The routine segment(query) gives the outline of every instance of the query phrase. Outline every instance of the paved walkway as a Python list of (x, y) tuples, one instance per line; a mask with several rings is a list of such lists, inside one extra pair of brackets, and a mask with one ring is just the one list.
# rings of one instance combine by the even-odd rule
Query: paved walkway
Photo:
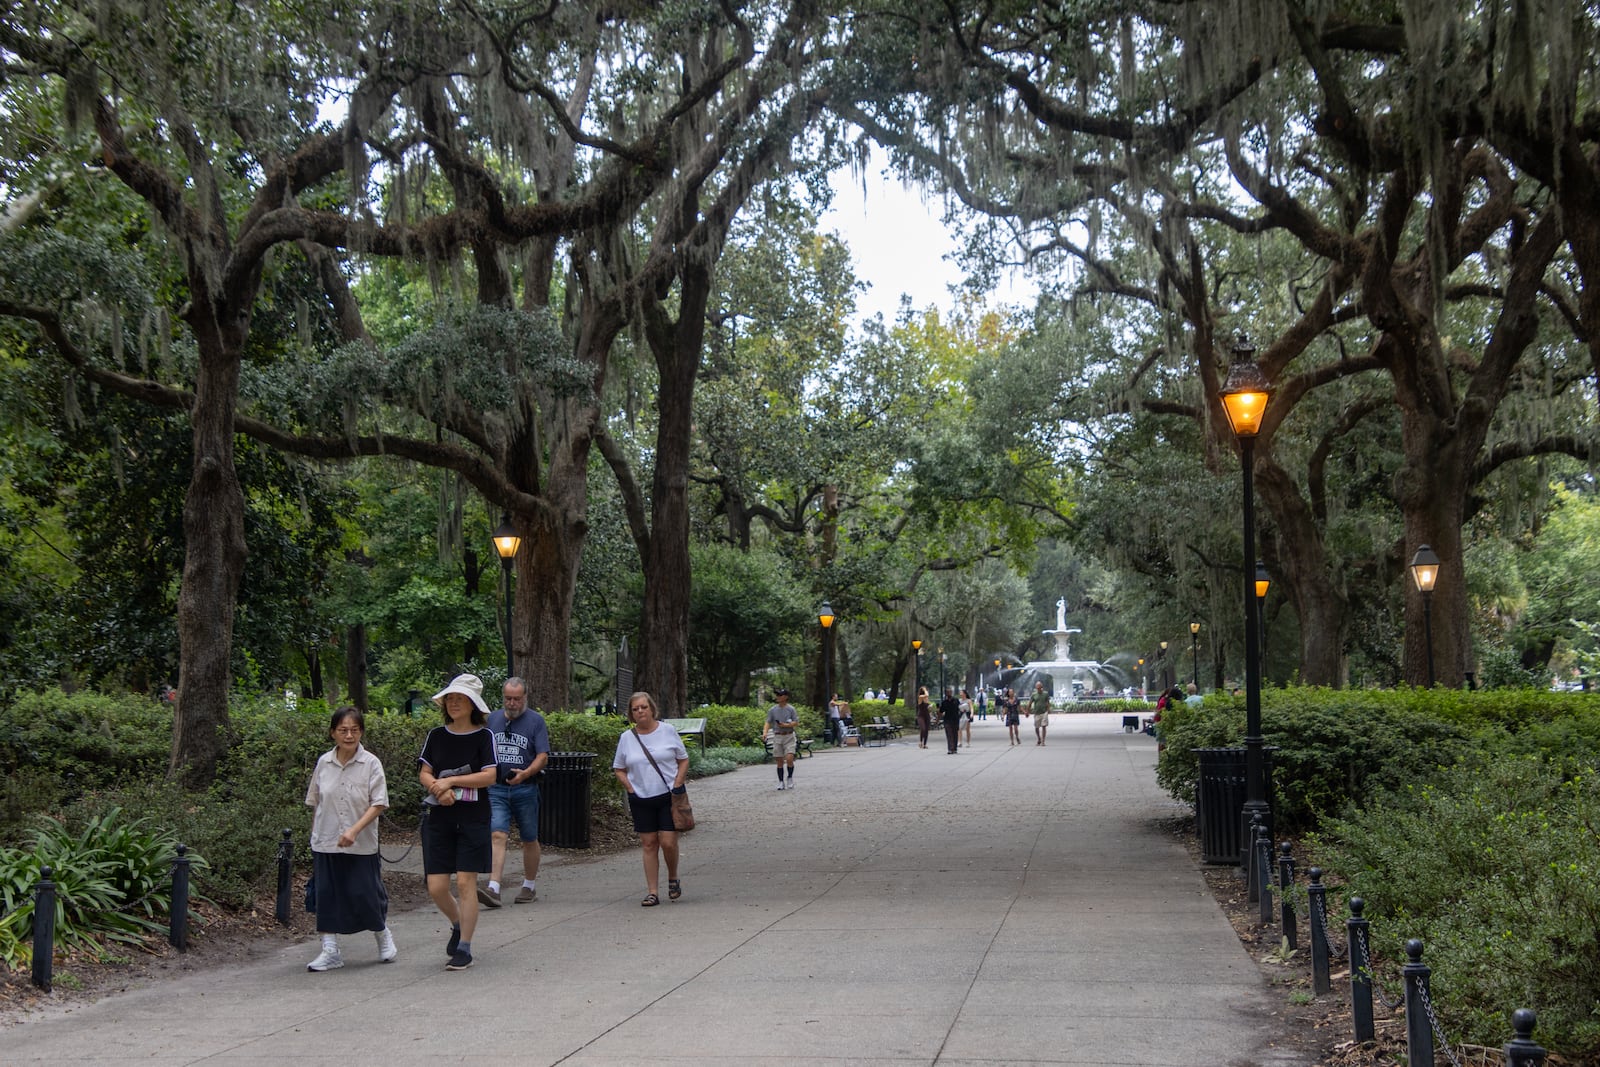
[(279, 951), (250, 966), (216, 969), (33, 1019), (4, 1033), (5, 1063), (387, 1065), (503, 1062), (535, 1065), (981, 1065), (1022, 1064), (1276, 1065), (1302, 1062), (1267, 1047), (1275, 1026), (1265, 986), (1180, 843), (1154, 823), (1177, 808), (1153, 783), (1154, 741), (1121, 731), (1117, 715), (1055, 716), (1048, 747), (1010, 746), (996, 721), (976, 724), (974, 745), (948, 756), (941, 739), (821, 753), (798, 764), (796, 790), (777, 792), (771, 767), (749, 768), (692, 785), (700, 828), (684, 839), (684, 900), (644, 910), (637, 851), (595, 861), (552, 863), (541, 872), (539, 902), (484, 912), (474, 942), (476, 966), (462, 973), (444, 971), (446, 926), (431, 907), (392, 917), (400, 959), (380, 966), (369, 936), (344, 937), (346, 968), (324, 974), (307, 973), (313, 943)]

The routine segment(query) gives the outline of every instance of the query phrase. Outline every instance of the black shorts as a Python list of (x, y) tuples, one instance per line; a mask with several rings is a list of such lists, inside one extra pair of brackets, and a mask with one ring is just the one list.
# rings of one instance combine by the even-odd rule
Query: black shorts
[(629, 807), (636, 832), (643, 834), (661, 832), (676, 832), (671, 807), (671, 793), (666, 793), (650, 797), (643, 797), (630, 793), (628, 797)]
[(436, 811), (430, 811), (424, 824), (421, 839), (424, 873), (428, 875), (463, 872), (484, 873), (492, 871), (492, 854), (490, 824), (486, 822), (462, 822)]

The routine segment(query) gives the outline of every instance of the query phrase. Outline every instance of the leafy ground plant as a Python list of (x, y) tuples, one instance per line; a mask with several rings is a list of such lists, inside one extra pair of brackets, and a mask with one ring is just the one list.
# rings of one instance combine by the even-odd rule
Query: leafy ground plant
[[(128, 820), (121, 808), (113, 808), (89, 819), (75, 832), (54, 820), (34, 830), (28, 847), (0, 850), (0, 902), (5, 908), (4, 934), (0, 934), (0, 954), (11, 967), (27, 966), (31, 958), (35, 892), (47, 868), (55, 888), (55, 948), (62, 952), (86, 951), (99, 959), (111, 943), (137, 943), (162, 929), (171, 905), (171, 867), (178, 846), (174, 835), (138, 819)], [(206, 862), (198, 856), (190, 856), (193, 866), (203, 868)]]

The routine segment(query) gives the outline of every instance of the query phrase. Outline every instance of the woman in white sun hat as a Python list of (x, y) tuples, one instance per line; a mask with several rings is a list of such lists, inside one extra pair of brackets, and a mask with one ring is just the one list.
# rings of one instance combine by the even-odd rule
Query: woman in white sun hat
[[(423, 861), (428, 891), (439, 910), (453, 925), (446, 951), (450, 959), (446, 970), (461, 971), (472, 965), (471, 942), (478, 916), (477, 875), (492, 869), (489, 788), (497, 779), (497, 766), (492, 734), (484, 727), (489, 713), (482, 697), (482, 681), (475, 675), (461, 674), (431, 699), (443, 709), (445, 724), (430, 730), (418, 760), (426, 810), (422, 836)], [(457, 894), (451, 895), (450, 875), (456, 875)]]

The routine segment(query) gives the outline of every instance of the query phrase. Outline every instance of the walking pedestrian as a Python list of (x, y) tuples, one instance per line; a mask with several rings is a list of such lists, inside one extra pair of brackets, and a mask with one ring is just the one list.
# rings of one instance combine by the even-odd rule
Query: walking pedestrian
[(943, 727), (946, 737), (948, 754), (957, 754), (961, 721), (960, 703), (953, 688), (945, 687), (939, 707)]
[[(688, 753), (675, 727), (659, 720), (659, 711), (652, 695), (635, 691), (628, 700), (628, 717), (634, 725), (619, 738), (613, 765), (614, 774), (627, 793), (634, 828), (639, 835), (647, 890), (640, 906), (651, 907), (659, 905), (659, 869), (664, 858), (668, 877), (668, 898), (675, 901), (683, 895), (679, 876), (679, 843), (671, 806), (672, 794), (683, 790), (688, 766)], [(675, 768), (669, 778), (667, 766)]]
[(1020, 745), (1020, 704), (1013, 690), (1008, 687), (1002, 699), (1002, 710), (1008, 730), (1010, 745)]
[(976, 703), (977, 717), (980, 721), (986, 721), (988, 710), (987, 698), (984, 690), (980, 688)]
[(313, 808), (312, 847), (316, 925), (321, 938), (321, 953), (307, 966), (307, 971), (324, 972), (344, 966), (337, 936), (366, 931), (374, 932), (380, 963), (392, 962), (398, 951), (386, 922), (388, 899), (382, 879), (376, 822), (389, 803), (385, 772), (380, 760), (363, 746), (364, 716), (356, 707), (344, 705), (333, 713), (328, 732), (335, 746), (319, 758), (311, 777), (304, 803)]
[(919, 748), (926, 749), (930, 730), (932, 711), (926, 687), (919, 687), (917, 692), (916, 711), (916, 716), (919, 738)]
[(502, 707), (489, 715), (487, 727), (494, 739), (499, 781), (489, 787), (492, 864), (488, 886), (476, 889), (479, 902), (492, 910), (501, 906), (501, 885), (511, 824), (515, 822), (521, 842), (524, 877), (513, 903), (534, 902), (537, 898), (536, 881), (542, 853), (538, 835), (540, 788), (537, 780), (548, 762), (550, 747), (547, 723), (540, 712), (526, 709), (526, 682), (519, 677), (508, 678), (502, 688)]
[[(762, 731), (763, 742), (770, 738), (778, 776), (777, 790), (794, 789), (794, 765), (798, 744), (797, 732), (798, 716), (797, 710), (789, 703), (790, 692), (787, 688), (779, 687), (774, 694), (776, 702), (769, 710)], [(784, 778), (787, 763), (787, 784)]]
[(973, 714), (973, 703), (967, 690), (962, 689), (959, 694), (960, 717), (962, 730), (962, 743), (970, 747), (971, 743)]
[(1037, 746), (1044, 746), (1049, 721), (1050, 699), (1041, 682), (1036, 682), (1033, 693), (1030, 698), (1030, 709), (1033, 719)]
[[(473, 966), (471, 943), (478, 917), (477, 876), (493, 867), (490, 834), (491, 809), (487, 789), (497, 781), (494, 740), (486, 727), (488, 709), (482, 698), (482, 680), (471, 674), (461, 674), (431, 699), (442, 708), (445, 724), (429, 731), (419, 758), (419, 775), (427, 808), (422, 835), (423, 864), (428, 892), (438, 909), (453, 925), (445, 951), (450, 958), (446, 970), (459, 971)], [(451, 875), (455, 875), (456, 895), (451, 894)]]

